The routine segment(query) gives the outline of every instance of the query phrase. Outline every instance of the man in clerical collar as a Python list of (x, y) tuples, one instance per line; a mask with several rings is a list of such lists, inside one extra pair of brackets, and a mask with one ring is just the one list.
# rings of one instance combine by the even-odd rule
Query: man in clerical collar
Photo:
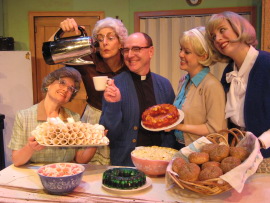
[(125, 71), (108, 81), (108, 85), (104, 92), (104, 96), (102, 106), (102, 115), (100, 121), (108, 131), (107, 135), (110, 140), (110, 155), (112, 165), (125, 166), (134, 166), (132, 162), (130, 153), (138, 146), (159, 146), (174, 147), (176, 142), (174, 135), (163, 132), (154, 132), (146, 130), (141, 126), (141, 114), (148, 108), (157, 104), (167, 103), (172, 104), (174, 100), (175, 96), (173, 89), (169, 80), (161, 76), (150, 71), (150, 63), (154, 53), (154, 49), (152, 39), (147, 34), (138, 32), (132, 34), (127, 38), (121, 51), (125, 62), (129, 70)]

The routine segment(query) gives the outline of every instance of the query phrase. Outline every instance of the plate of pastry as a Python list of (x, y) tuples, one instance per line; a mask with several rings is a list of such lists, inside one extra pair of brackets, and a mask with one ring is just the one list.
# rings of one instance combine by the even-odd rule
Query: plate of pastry
[[(148, 115), (148, 117), (142, 117), (142, 119), (141, 124), (144, 129), (151, 131), (161, 131), (172, 128), (179, 124), (183, 121), (184, 117), (184, 113), (182, 110), (178, 109), (177, 109), (172, 112), (174, 113), (169, 112), (165, 113), (153, 113)], [(146, 119), (147, 121), (143, 120)]]
[(76, 122), (65, 123), (61, 121), (57, 122), (48, 121), (50, 122), (45, 122), (37, 126), (31, 133), (32, 136), (34, 136), (36, 141), (41, 145), (48, 147), (89, 147), (104, 146), (109, 144), (109, 140), (106, 136), (106, 134), (104, 126), (97, 124), (92, 125), (88, 123)]

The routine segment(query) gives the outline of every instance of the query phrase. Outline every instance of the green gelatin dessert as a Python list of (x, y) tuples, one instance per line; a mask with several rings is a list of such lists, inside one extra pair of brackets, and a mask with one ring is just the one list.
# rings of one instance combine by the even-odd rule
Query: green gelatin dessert
[(146, 175), (142, 172), (136, 169), (130, 168), (112, 168), (114, 169), (109, 169), (104, 172), (102, 181), (103, 185), (107, 186), (107, 187), (125, 190), (134, 189), (138, 188), (142, 186), (146, 183)]

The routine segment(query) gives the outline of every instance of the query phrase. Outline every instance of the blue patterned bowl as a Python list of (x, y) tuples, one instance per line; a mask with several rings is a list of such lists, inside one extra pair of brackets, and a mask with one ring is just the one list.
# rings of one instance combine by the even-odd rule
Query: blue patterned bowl
[(60, 195), (64, 195), (69, 193), (73, 191), (80, 183), (84, 172), (85, 171), (85, 167), (79, 164), (71, 163), (58, 163), (54, 164), (51, 164), (43, 166), (38, 169), (38, 174), (45, 190), (47, 192), (50, 194)]

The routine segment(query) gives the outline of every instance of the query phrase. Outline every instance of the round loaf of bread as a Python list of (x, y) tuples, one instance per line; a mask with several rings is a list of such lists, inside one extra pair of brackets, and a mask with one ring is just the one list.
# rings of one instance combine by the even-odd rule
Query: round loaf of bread
[(227, 157), (223, 159), (220, 166), (224, 174), (231, 170), (237, 166), (241, 164), (241, 160), (239, 158), (230, 156), (231, 157)]
[(198, 180), (199, 175), (200, 171), (200, 167), (197, 164), (193, 163), (188, 163), (184, 165), (179, 169), (178, 173), (179, 177), (181, 180), (190, 181), (194, 181)]
[(220, 162), (225, 158), (229, 156), (229, 150), (230, 150), (229, 146), (223, 145), (219, 145), (219, 146), (215, 148), (211, 151), (210, 152), (209, 157), (210, 155), (210, 160), (213, 161)]
[(244, 147), (230, 147), (230, 156), (236, 157), (240, 159), (242, 161), (244, 161), (249, 155), (249, 154), (248, 150)]
[(205, 152), (194, 152), (190, 154), (188, 158), (190, 163), (201, 164), (202, 164), (209, 161), (209, 154)]
[(215, 161), (210, 161), (208, 162), (207, 162), (203, 164), (202, 164), (201, 168), (202, 170), (206, 168), (207, 167), (211, 166), (215, 166), (220, 167), (220, 163)]
[(222, 175), (223, 175), (222, 169), (220, 167), (214, 166), (211, 166), (207, 167), (200, 172), (199, 176), (199, 180), (202, 181), (211, 179), (216, 178), (217, 178)]
[(211, 151), (215, 148), (219, 146), (218, 144), (210, 143), (212, 144), (207, 144), (203, 145), (202, 149), (201, 147), (201, 152), (211, 153), (209, 152)]
[(186, 160), (180, 157), (178, 157), (174, 159), (172, 165), (172, 170), (177, 173), (178, 173), (179, 169), (185, 164), (188, 162), (184, 161)]
[(178, 119), (180, 115), (178, 110), (174, 105), (170, 104), (160, 104), (150, 107), (143, 112), (142, 117), (142, 122), (144, 126), (154, 129), (168, 126), (176, 122)]

